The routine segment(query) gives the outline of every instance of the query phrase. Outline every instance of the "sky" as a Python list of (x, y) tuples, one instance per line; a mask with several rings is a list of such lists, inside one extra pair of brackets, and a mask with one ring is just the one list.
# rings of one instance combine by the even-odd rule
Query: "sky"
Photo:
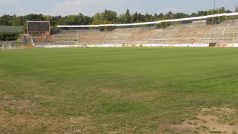
[[(63, 16), (81, 13), (91, 16), (98, 12), (102, 12), (106, 9), (116, 11), (120, 14), (125, 12), (128, 8), (132, 12), (149, 13), (151, 14), (171, 11), (176, 12), (182, 12), (189, 13), (196, 12), (202, 10), (208, 10), (214, 8), (214, 0), (0, 0), (0, 15), (8, 14), (12, 15), (16, 14), (17, 15), (24, 15), (32, 13), (37, 13), (37, 14), (41, 13), (47, 15), (59, 15)], [(220, 7), (224, 6), (227, 9), (234, 11), (236, 5), (238, 7), (238, 0), (216, 0), (216, 7)]]

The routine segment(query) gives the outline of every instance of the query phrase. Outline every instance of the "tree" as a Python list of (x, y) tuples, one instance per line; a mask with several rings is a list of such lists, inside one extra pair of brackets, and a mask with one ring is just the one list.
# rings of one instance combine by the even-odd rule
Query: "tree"
[(97, 13), (94, 17), (93, 15), (92, 23), (95, 24), (107, 24), (116, 23), (117, 17), (117, 13), (114, 11), (108, 10), (106, 10), (102, 13)]
[(153, 15), (151, 15), (147, 13), (146, 13), (144, 17), (146, 19), (143, 19), (147, 22), (148, 21), (153, 21), (154, 19)]
[(111, 23), (115, 23), (117, 18), (117, 13), (115, 11), (105, 10), (104, 13), (102, 13), (103, 20), (106, 21), (107, 24)]
[(169, 11), (166, 15), (165, 13), (165, 18), (168, 19), (174, 19), (175, 18), (173, 12)]
[[(175, 19), (187, 17), (193, 17), (210, 15), (216, 13), (229, 13), (232, 11), (227, 10), (223, 7), (215, 10), (201, 11), (200, 11), (193, 13), (189, 15), (185, 13), (177, 13), (169, 12), (165, 14), (161, 13), (151, 14), (143, 14), (136, 12), (133, 14), (131, 14), (128, 8), (125, 13), (119, 15), (114, 11), (108, 10), (104, 10), (104, 12), (95, 14), (93, 17), (86, 16), (80, 13), (75, 15), (61, 16), (48, 16), (40, 14), (30, 14), (23, 16), (10, 15), (6, 15), (0, 16), (0, 25), (13, 26), (25, 26), (27, 21), (44, 21), (46, 20), (51, 22), (51, 26), (54, 28), (58, 25), (82, 25), (97, 24), (101, 24), (122, 23), (131, 23), (142, 22), (158, 20), (173, 19)], [(218, 18), (214, 18), (210, 19), (207, 21), (209, 24), (220, 23), (225, 20), (223, 16)], [(234, 11), (238, 12), (238, 6), (236, 6)], [(166, 24), (162, 24), (164, 25), (158, 27), (165, 27), (168, 25)], [(236, 17), (231, 17), (234, 18), (238, 18)]]
[(120, 15), (118, 21), (119, 19), (120, 23), (131, 23), (133, 21), (133, 17), (131, 15), (129, 10), (128, 8), (125, 14), (122, 14)]
[(172, 24), (169, 22), (164, 22), (157, 24), (156, 28), (162, 28), (163, 29), (170, 26)]
[(163, 20), (164, 18), (164, 14), (162, 13), (158, 14), (160, 15), (156, 15), (158, 16), (154, 19), (159, 20)]
[(188, 17), (188, 14), (182, 13), (177, 13), (175, 14), (174, 15), (175, 20), (176, 19)]
[(131, 23), (131, 15), (129, 10), (128, 8), (125, 14), (125, 23)]
[(3, 15), (0, 19), (0, 25), (10, 25), (9, 20), (11, 19), (9, 15)]
[(26, 15), (25, 18), (26, 20), (31, 21), (44, 21), (45, 19), (43, 15), (41, 14), (28, 14), (30, 15)]
[[(211, 18), (207, 19), (207, 24), (219, 24), (225, 21), (226, 17), (217, 17), (215, 18)], [(224, 13), (229, 12), (229, 10), (225, 10), (225, 8), (223, 7), (215, 10), (210, 10), (209, 9), (208, 14), (213, 14)]]
[(138, 21), (140, 22), (144, 22), (144, 16), (140, 13), (138, 13)]
[(137, 11), (136, 13), (132, 15), (132, 21), (135, 22), (139, 22), (138, 15)]
[(102, 24), (103, 20), (101, 16), (101, 13), (97, 13), (92, 17), (93, 19), (92, 24), (97, 25), (98, 24)]
[(80, 20), (80, 24), (85, 25), (91, 24), (92, 22), (92, 21), (91, 17), (85, 16), (84, 15), (80, 13), (79, 16)]

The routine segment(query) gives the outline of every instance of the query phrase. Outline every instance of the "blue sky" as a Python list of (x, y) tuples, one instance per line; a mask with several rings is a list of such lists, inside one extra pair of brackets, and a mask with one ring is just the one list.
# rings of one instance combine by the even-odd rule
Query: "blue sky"
[[(31, 13), (40, 13), (50, 15), (68, 15), (82, 13), (86, 15), (93, 15), (98, 12), (102, 12), (104, 9), (108, 9), (116, 11), (120, 13), (124, 13), (126, 9), (130, 9), (131, 13), (137, 11), (143, 13), (156, 13), (172, 11), (175, 12), (184, 12), (189, 13), (194, 12), (200, 10), (207, 10), (213, 8), (213, 0), (0, 0), (0, 15), (6, 14), (10, 14), (23, 15)], [(221, 7), (223, 6), (233, 11), (238, 4), (238, 0), (216, 0), (216, 6)]]

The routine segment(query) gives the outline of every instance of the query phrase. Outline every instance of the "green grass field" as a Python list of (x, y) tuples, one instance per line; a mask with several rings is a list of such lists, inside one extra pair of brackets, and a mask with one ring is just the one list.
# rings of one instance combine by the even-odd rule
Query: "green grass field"
[(198, 133), (201, 131), (196, 131), (188, 128), (176, 127), (172, 125), (182, 124), (186, 119), (193, 119), (204, 108), (228, 108), (234, 111), (233, 116), (222, 116), (223, 123), (227, 123), (231, 126), (238, 125), (238, 82), (238, 49), (232, 48), (227, 49), (215, 48), (95, 48), (85, 49), (39, 49), (7, 50), (0, 50), (0, 132), (7, 133), (166, 133)]

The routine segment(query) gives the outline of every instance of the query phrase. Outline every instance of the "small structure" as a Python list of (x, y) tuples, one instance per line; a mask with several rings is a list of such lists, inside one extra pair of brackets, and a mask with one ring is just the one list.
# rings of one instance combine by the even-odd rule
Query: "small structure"
[(50, 22), (48, 21), (28, 21), (27, 24), (27, 33), (30, 35), (35, 36), (50, 35)]
[(48, 21), (28, 21), (27, 24), (27, 34), (29, 34), (34, 40), (35, 41), (49, 41), (50, 39), (50, 22)]

